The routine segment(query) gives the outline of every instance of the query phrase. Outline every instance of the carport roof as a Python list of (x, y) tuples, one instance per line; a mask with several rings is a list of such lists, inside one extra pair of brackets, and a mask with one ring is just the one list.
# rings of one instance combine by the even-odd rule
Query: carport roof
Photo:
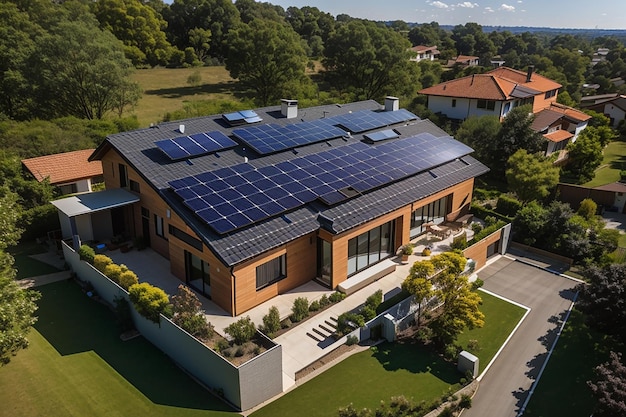
[(57, 209), (69, 217), (74, 217), (79, 215), (101, 211), (131, 204), (141, 201), (138, 196), (124, 189), (118, 188), (97, 192), (81, 194), (57, 200), (51, 202)]

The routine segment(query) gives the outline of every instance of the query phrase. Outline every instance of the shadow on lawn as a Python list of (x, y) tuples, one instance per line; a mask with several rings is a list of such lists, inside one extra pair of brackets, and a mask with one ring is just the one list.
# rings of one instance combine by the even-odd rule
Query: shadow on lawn
[(377, 346), (377, 350), (373, 355), (383, 366), (387, 371), (394, 371), (403, 369), (413, 373), (429, 373), (448, 384), (453, 384), (458, 383), (462, 375), (458, 373), (454, 364), (445, 361), (436, 353), (416, 342), (406, 340), (393, 343), (384, 343)]
[(233, 411), (226, 404), (214, 397), (183, 372), (164, 354), (142, 337), (136, 338), (125, 342), (121, 341), (113, 313), (106, 307), (88, 298), (73, 281), (63, 281), (36, 288), (42, 295), (37, 313), (39, 317), (35, 327), (61, 355), (65, 356), (88, 351), (93, 351), (113, 368), (124, 378), (154, 403), (176, 407), (220, 411)]
[(231, 81), (227, 82), (222, 82), (214, 84), (209, 83), (196, 86), (177, 87), (171, 88), (154, 89), (145, 91), (145, 94), (161, 96), (165, 98), (178, 98), (190, 96), (197, 94), (233, 94), (237, 85), (235, 81)]

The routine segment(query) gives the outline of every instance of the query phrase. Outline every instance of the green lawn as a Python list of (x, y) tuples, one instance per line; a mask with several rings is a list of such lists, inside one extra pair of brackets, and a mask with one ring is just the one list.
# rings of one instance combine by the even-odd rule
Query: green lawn
[(17, 279), (21, 279), (58, 272), (58, 269), (50, 265), (31, 258), (29, 255), (37, 254), (45, 252), (46, 248), (39, 244), (33, 241), (22, 242), (18, 245), (10, 249), (9, 251), (15, 260), (14, 266), (17, 270)]
[(198, 385), (161, 352), (141, 337), (125, 342), (121, 341), (111, 311), (85, 296), (76, 284), (69, 280), (36, 288), (42, 293), (38, 312), (39, 320), (29, 336), (31, 343), (29, 348), (21, 352), (6, 366), (0, 369), (0, 391), (1, 415), (14, 416), (154, 416), (234, 416), (229, 407)]
[(594, 400), (585, 382), (593, 378), (593, 368), (598, 365), (608, 360), (608, 353), (611, 348), (620, 350), (611, 339), (604, 335), (594, 331), (584, 324), (582, 314), (574, 309), (572, 313), (528, 406), (524, 416), (551, 417), (587, 417), (591, 415), (594, 405)]
[[(253, 417), (270, 417), (300, 415), (302, 410), (306, 410), (306, 415), (311, 417), (336, 415), (338, 409), (351, 403), (358, 409), (365, 407), (374, 408), (382, 401), (387, 401), (393, 396), (402, 395), (412, 398), (416, 401), (431, 401), (445, 393), (457, 390), (459, 379), (463, 376), (457, 373), (455, 365), (444, 361), (437, 355), (417, 344), (393, 344), (385, 343), (375, 349), (356, 354), (254, 413)], [(484, 328), (465, 332), (459, 341), (464, 344), (470, 339), (478, 339), (481, 349), (477, 353), (483, 367), (491, 359), (524, 313), (523, 309), (481, 292), (483, 303), (481, 309), (487, 318)]]
[[(145, 127), (162, 120), (166, 113), (182, 109), (185, 102), (203, 100), (234, 99), (236, 83), (223, 66), (211, 66), (209, 67), (181, 68), (176, 69), (164, 68), (142, 69), (136, 71), (133, 75), (133, 80), (138, 82), (143, 91), (142, 97), (131, 113), (137, 115), (141, 127)], [(201, 79), (199, 86), (192, 86), (187, 83), (188, 77), (196, 72), (200, 73)]]
[(589, 182), (583, 185), (587, 187), (594, 187), (620, 181), (620, 170), (626, 170), (626, 141), (616, 141), (609, 143), (603, 152), (603, 160), (601, 166), (596, 170), (594, 178)]

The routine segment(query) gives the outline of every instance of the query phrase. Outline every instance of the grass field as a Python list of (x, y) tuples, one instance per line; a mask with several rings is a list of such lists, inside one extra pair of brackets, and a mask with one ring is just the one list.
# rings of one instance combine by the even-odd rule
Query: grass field
[(595, 332), (584, 324), (582, 314), (574, 309), (566, 326), (524, 414), (525, 417), (587, 417), (591, 415), (594, 405), (594, 400), (585, 382), (593, 378), (593, 368), (598, 365), (608, 360), (608, 352), (612, 349), (619, 349), (612, 340), (605, 335)]
[(37, 313), (39, 320), (29, 336), (31, 343), (29, 348), (21, 352), (6, 366), (0, 369), (0, 416), (90, 416), (94, 417), (133, 416), (156, 416), (207, 417), (236, 415), (227, 406), (197, 384), (161, 352), (142, 337), (122, 343), (111, 311), (85, 296), (76, 284), (69, 280), (36, 288), (43, 294)]
[(48, 264), (39, 261), (28, 256), (45, 252), (47, 249), (33, 241), (29, 242), (22, 242), (18, 245), (10, 249), (9, 252), (15, 258), (14, 266), (17, 270), (17, 279), (21, 279), (58, 272), (58, 269)]
[[(181, 109), (185, 103), (199, 100), (220, 99), (234, 99), (236, 94), (235, 88), (236, 84), (223, 66), (211, 66), (207, 67), (181, 68), (177, 69), (159, 68), (137, 70), (133, 76), (133, 80), (138, 82), (143, 91), (143, 95), (136, 107), (131, 113), (137, 115), (141, 127), (146, 127), (153, 123), (160, 122), (167, 113)], [(187, 81), (188, 77), (196, 72), (200, 74), (201, 80), (199, 86), (192, 86)]]
[(604, 150), (603, 155), (603, 160), (601, 166), (596, 170), (594, 179), (583, 185), (587, 187), (594, 187), (620, 181), (620, 170), (626, 170), (626, 141), (615, 141), (610, 143)]
[[(403, 395), (416, 401), (431, 401), (445, 393), (454, 391), (459, 387), (458, 383), (462, 375), (458, 374), (455, 365), (444, 361), (436, 354), (416, 344), (393, 344), (385, 343), (374, 349), (353, 355), (332, 368), (254, 413), (253, 417), (271, 417), (300, 415), (300, 410), (305, 410), (308, 417), (336, 415), (338, 409), (352, 403), (358, 410), (365, 407), (374, 408), (383, 400), (387, 401), (393, 396)], [(481, 309), (487, 318), (484, 328), (465, 332), (459, 341), (464, 344), (471, 339), (478, 339), (481, 349), (478, 353), (482, 367), (488, 363), (524, 313), (523, 309), (481, 292), (483, 303)]]

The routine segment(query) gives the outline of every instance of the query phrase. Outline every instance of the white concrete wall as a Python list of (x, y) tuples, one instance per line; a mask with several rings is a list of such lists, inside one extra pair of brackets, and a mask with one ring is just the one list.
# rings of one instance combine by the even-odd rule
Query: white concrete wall
[[(504, 103), (496, 101), (495, 104), (494, 110), (482, 109), (477, 108), (477, 99), (458, 98), (435, 96), (429, 96), (428, 101), (428, 108), (435, 113), (441, 113), (445, 115), (449, 118), (463, 120), (469, 117), (478, 117), (486, 115), (502, 116), (503, 106)], [(456, 99), (456, 106), (452, 108), (452, 101)], [(510, 108), (513, 109), (513, 103)]]
[(608, 115), (609, 117), (614, 119), (613, 127), (617, 127), (620, 121), (626, 119), (626, 114), (623, 110), (616, 106), (610, 103), (607, 103), (604, 108), (604, 114)]
[(574, 137), (571, 140), (571, 142), (575, 142), (578, 137), (578, 136), (582, 130), (583, 130), (587, 127), (588, 123), (587, 121), (583, 122), (582, 122), (576, 126), (574, 133)]
[(91, 241), (94, 240), (93, 230), (92, 226), (91, 215), (89, 214), (82, 214), (84, 215), (75, 216), (76, 225), (78, 234), (83, 242)]

